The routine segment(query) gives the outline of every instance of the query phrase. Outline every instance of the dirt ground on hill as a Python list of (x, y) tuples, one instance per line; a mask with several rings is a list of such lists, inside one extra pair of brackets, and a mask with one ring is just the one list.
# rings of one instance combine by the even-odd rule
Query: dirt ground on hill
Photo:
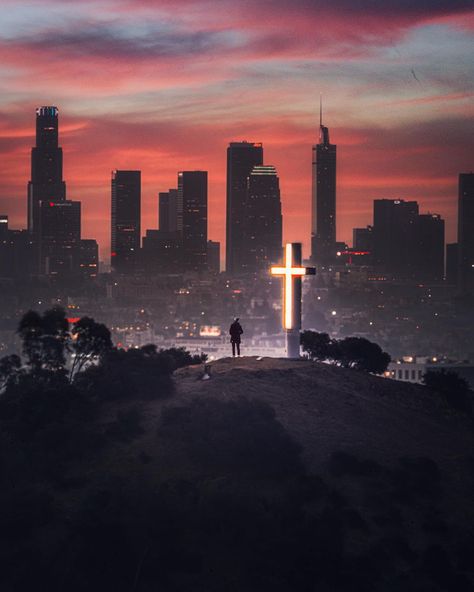
[(320, 465), (334, 449), (348, 450), (358, 455), (385, 460), (416, 453), (420, 456), (434, 457), (444, 465), (450, 465), (471, 450), (474, 442), (472, 426), (464, 419), (449, 413), (424, 386), (406, 384), (356, 371), (323, 364), (304, 361), (253, 357), (249, 358), (225, 358), (211, 364), (211, 380), (201, 381), (202, 367), (189, 367), (176, 372), (177, 392), (173, 402), (182, 404), (194, 397), (215, 397), (227, 400), (241, 396), (266, 401), (275, 409), (278, 419), (293, 436), (304, 445), (306, 460), (312, 465)]

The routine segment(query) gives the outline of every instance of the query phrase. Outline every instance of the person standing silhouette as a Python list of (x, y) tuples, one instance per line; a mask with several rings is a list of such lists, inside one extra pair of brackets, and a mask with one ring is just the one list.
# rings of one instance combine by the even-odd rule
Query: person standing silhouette
[(232, 345), (232, 354), (234, 358), (237, 350), (237, 356), (241, 357), (240, 356), (240, 351), (241, 335), (243, 334), (243, 330), (239, 322), (239, 318), (235, 318), (234, 322), (231, 325), (229, 329), (229, 333), (231, 337), (230, 341)]

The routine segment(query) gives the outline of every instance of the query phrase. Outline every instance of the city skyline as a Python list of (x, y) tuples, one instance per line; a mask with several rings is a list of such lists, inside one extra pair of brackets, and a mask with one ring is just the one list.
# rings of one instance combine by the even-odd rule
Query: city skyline
[[(116, 175), (138, 175), (138, 193), (135, 200), (137, 209), (133, 216), (134, 238), (134, 247), (130, 251), (136, 251), (135, 256), (141, 251), (142, 242), (148, 238), (161, 236), (167, 242), (173, 233), (171, 226), (175, 225), (174, 231), (183, 232), (186, 236), (190, 233), (185, 231), (184, 214), (188, 206), (184, 207), (183, 176), (205, 176), (205, 188), (200, 181), (193, 181), (189, 187), (193, 186), (190, 211), (195, 212), (202, 208), (202, 213), (191, 224), (191, 218), (186, 225), (200, 245), (195, 254), (199, 251), (201, 262), (195, 269), (201, 268), (206, 257), (208, 229), (208, 171), (178, 171), (178, 188), (158, 193), (155, 222), (160, 230), (147, 229), (144, 235), (141, 231), (142, 212), (141, 207), (141, 171), (121, 171), (113, 170), (112, 175), (112, 188), (110, 221), (112, 231), (110, 245), (110, 262), (113, 269), (117, 267), (117, 242), (117, 194), (114, 183)], [(15, 232), (27, 232), (34, 238), (39, 229), (39, 240), (42, 245), (41, 228), (42, 212), (37, 224), (38, 228), (36, 232), (33, 225), (34, 217), (34, 203), (38, 209), (38, 214), (43, 211), (47, 212), (51, 205), (69, 205), (76, 204), (78, 208), (73, 226), (79, 229), (77, 239), (80, 243), (81, 209), (81, 202), (65, 201), (66, 185), (62, 175), (62, 149), (59, 145), (59, 109), (55, 106), (44, 106), (36, 108), (36, 145), (31, 152), (31, 178), (37, 182), (28, 181), (27, 192), (28, 229), (17, 229)], [(279, 182), (275, 167), (250, 164), (252, 160), (263, 162), (263, 144), (244, 141), (230, 143), (227, 149), (227, 194), (226, 198), (227, 214), (226, 226), (227, 240), (231, 230), (244, 238), (248, 235), (255, 239), (257, 229), (251, 220), (255, 213), (247, 202), (252, 195), (252, 180), (255, 173), (275, 176), (277, 185), (274, 189), (266, 188), (261, 196), (265, 200), (265, 194), (270, 190), (270, 195), (276, 189), (278, 197), (278, 215), (268, 203), (258, 216), (269, 217), (266, 223), (276, 227), (270, 233), (280, 246), (284, 243), (282, 236), (282, 219)], [(336, 257), (336, 248), (347, 248), (350, 242), (335, 242), (335, 233), (336, 217), (335, 213), (336, 197), (336, 146), (329, 143), (329, 129), (322, 125), (322, 108), (320, 104), (320, 142), (312, 146), (313, 155), (312, 160), (312, 211), (311, 258), (320, 259), (322, 246), (318, 242), (318, 236), (326, 236), (326, 247), (333, 243), (334, 253), (332, 257)], [(433, 269), (437, 269), (434, 276), (441, 280), (444, 274), (444, 265), (445, 251), (450, 244), (445, 235), (445, 221), (440, 214), (427, 211), (419, 217), (420, 230), (423, 226), (426, 237), (421, 239), (420, 248), (424, 240), (439, 242), (438, 252)], [(227, 272), (233, 273), (246, 270), (249, 263), (246, 258), (252, 249), (247, 253), (246, 241), (237, 245), (236, 238), (232, 239), (227, 241), (227, 252), (224, 266)], [(413, 205), (418, 217), (419, 205), (417, 201), (408, 202), (398, 199), (381, 198), (373, 200), (373, 227), (377, 231), (377, 204), (387, 203)], [(355, 233), (365, 233), (373, 229), (371, 224), (364, 228), (352, 228), (352, 249), (361, 250)], [(439, 228), (442, 229), (440, 241), (429, 236), (437, 219), (440, 223)], [(382, 260), (377, 263), (377, 256), (381, 256), (380, 244), (377, 248), (377, 234), (374, 232), (374, 252), (376, 256), (374, 263), (380, 265)], [(461, 202), (458, 198), (458, 236), (460, 237)], [(474, 173), (459, 173), (459, 184), (462, 179), (472, 178)], [(243, 211), (236, 218), (235, 202), (237, 198)], [(329, 193), (319, 195), (321, 183), (329, 188)], [(391, 239), (388, 246), (393, 250), (398, 248), (396, 242)], [(325, 152), (329, 146), (332, 151), (332, 155), (328, 161)], [(320, 261), (324, 264), (324, 257), (328, 257), (327, 264), (331, 258), (327, 252)], [(278, 260), (276, 253), (269, 258), (274, 261)], [(265, 251), (270, 246), (262, 247), (269, 235), (260, 246)], [(9, 225), (9, 216), (7, 212), (6, 217), (7, 229)], [(126, 225), (132, 224), (128, 215)], [(40, 268), (44, 266), (42, 253)], [(466, 197), (472, 192), (466, 189)], [(424, 256), (420, 253), (420, 264)], [(237, 258), (243, 260), (236, 265)], [(318, 222), (317, 231), (313, 225)], [(165, 235), (156, 234), (164, 231)], [(245, 186), (244, 194), (240, 194)], [(242, 217), (241, 224), (238, 220)], [(259, 207), (263, 207), (263, 201)], [(36, 194), (40, 193), (39, 199)], [(273, 219), (274, 214), (278, 217)]]
[(82, 202), (84, 235), (98, 237), (102, 258), (108, 259), (109, 241), (104, 222), (110, 210), (109, 180), (112, 169), (142, 170), (143, 211), (142, 228), (156, 228), (157, 193), (175, 185), (176, 170), (209, 170), (209, 238), (220, 241), (225, 253), (225, 151), (229, 142), (243, 140), (263, 142), (266, 162), (274, 164), (280, 175), (285, 241), (302, 240), (308, 257), (311, 226), (311, 172), (310, 147), (318, 139), (318, 94), (324, 93), (325, 123), (331, 130), (331, 140), (338, 145), (338, 239), (351, 243), (352, 228), (370, 224), (373, 199), (394, 198), (419, 201), (422, 210), (439, 213), (446, 221), (446, 240), (456, 241), (457, 175), (471, 170), (472, 137), (468, 123), (472, 108), (472, 66), (469, 60), (473, 19), (467, 2), (437, 2), (434, 6), (386, 4), (378, 9), (362, 1), (356, 8), (340, 1), (330, 9), (324, 4), (273, 2), (271, 14), (265, 2), (253, 5), (251, 23), (245, 15), (250, 3), (220, 3), (210, 16), (204, 2), (187, 2), (178, 14), (169, 2), (133, 3), (116, 0), (82, 3), (78, 6), (51, 1), (38, 0), (28, 6), (10, 2), (0, 29), (0, 53), (4, 67), (0, 75), (3, 88), (0, 112), (1, 160), (0, 212), (9, 214), (11, 228), (26, 227), (25, 185), (29, 178), (29, 152), (33, 144), (34, 128), (31, 115), (37, 106), (56, 104), (60, 109), (64, 172), (68, 185), (68, 199)]

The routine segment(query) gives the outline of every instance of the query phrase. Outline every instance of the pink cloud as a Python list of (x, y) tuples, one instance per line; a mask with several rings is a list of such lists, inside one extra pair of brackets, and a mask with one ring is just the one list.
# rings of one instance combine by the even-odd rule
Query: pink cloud
[[(16, 226), (24, 225), (30, 150), (34, 139), (34, 109), (37, 101), (59, 102), (68, 197), (83, 200), (84, 236), (98, 236), (105, 254), (109, 243), (110, 173), (113, 168), (137, 168), (143, 171), (143, 229), (156, 227), (156, 194), (175, 185), (177, 170), (209, 169), (210, 237), (223, 241), (225, 230), (225, 152), (228, 141), (245, 138), (264, 142), (266, 163), (276, 165), (281, 181), (286, 239), (310, 240), (311, 145), (317, 138), (317, 122), (311, 123), (309, 113), (317, 110), (314, 89), (331, 87), (335, 117), (328, 117), (332, 141), (338, 144), (338, 238), (350, 241), (352, 226), (371, 223), (372, 199), (383, 196), (419, 199), (423, 208), (433, 207), (447, 218), (450, 241), (455, 237), (457, 173), (471, 168), (472, 140), (467, 131), (469, 91), (444, 82), (413, 92), (391, 92), (391, 74), (371, 73), (371, 64), (382, 59), (380, 49), (399, 41), (411, 28), (435, 22), (469, 30), (474, 20), (466, 15), (467, 3), (462, 0), (425, 2), (392, 0), (382, 3), (336, 0), (331, 4), (315, 0), (287, 2), (282, 0), (204, 2), (188, 0), (178, 15), (174, 1), (102, 1), (93, 17), (50, 25), (49, 29), (0, 40), (1, 65), (8, 70), (9, 96), (1, 99), (0, 124), (0, 214), (7, 210)], [(350, 109), (355, 101), (363, 113), (363, 121)], [(353, 67), (351, 78), (338, 69)], [(373, 124), (379, 113), (386, 125)], [(81, 99), (91, 106), (89, 114), (81, 105)], [(445, 119), (448, 105), (451, 120)], [(298, 61), (299, 72), (291, 69)]]

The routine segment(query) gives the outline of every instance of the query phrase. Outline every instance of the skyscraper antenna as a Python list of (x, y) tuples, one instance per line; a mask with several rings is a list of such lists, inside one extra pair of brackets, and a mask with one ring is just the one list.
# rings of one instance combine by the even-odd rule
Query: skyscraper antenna
[(322, 125), (322, 93), (320, 93), (320, 128)]

